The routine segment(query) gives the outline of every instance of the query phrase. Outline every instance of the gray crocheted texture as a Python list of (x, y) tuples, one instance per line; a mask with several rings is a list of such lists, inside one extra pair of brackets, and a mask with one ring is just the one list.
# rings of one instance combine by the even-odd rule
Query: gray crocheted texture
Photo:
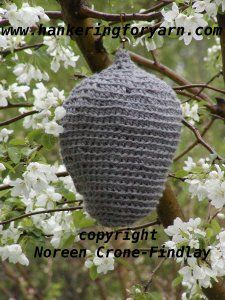
[(139, 68), (131, 61), (128, 53), (121, 49), (117, 52), (115, 61), (110, 67), (84, 80), (74, 88), (71, 94), (64, 104), (67, 113), (62, 122), (65, 131), (60, 135), (61, 154), (65, 165), (75, 184), (77, 191), (83, 195), (85, 208), (89, 214), (104, 226), (127, 226), (144, 217), (156, 208), (163, 191), (167, 175), (179, 140), (182, 114), (180, 104), (171, 88), (163, 81)]

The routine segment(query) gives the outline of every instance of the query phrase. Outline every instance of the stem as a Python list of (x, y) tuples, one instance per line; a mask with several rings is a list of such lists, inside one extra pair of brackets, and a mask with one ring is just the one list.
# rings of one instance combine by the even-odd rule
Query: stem
[(198, 143), (199, 143), (205, 147), (211, 154), (215, 154), (216, 155), (216, 159), (221, 160), (223, 160), (223, 158), (218, 155), (215, 151), (208, 143), (204, 141), (200, 133), (197, 128), (192, 125), (189, 123), (184, 119), (183, 118), (182, 122), (185, 126), (189, 128), (195, 135), (197, 139)]
[(159, 18), (163, 16), (162, 15), (161, 12), (152, 12), (144, 14), (142, 13), (137, 13), (127, 14), (123, 13), (117, 14), (111, 14), (103, 12), (96, 11), (84, 5), (81, 5), (79, 11), (80, 15), (87, 18), (92, 18), (104, 20), (109, 21), (121, 21), (121, 16), (124, 22), (129, 21), (135, 20), (142, 21), (151, 21)]
[(4, 50), (0, 52), (0, 56), (1, 55), (5, 58), (7, 56), (16, 52), (22, 51), (28, 49), (35, 48), (33, 49), (37, 50), (41, 47), (45, 45), (42, 43), (37, 43), (39, 44), (29, 45), (25, 45), (18, 48), (16, 48), (12, 51), (8, 50)]
[[(137, 63), (142, 65), (146, 67), (156, 71), (164, 75), (165, 75), (171, 79), (175, 82), (179, 84), (185, 85), (189, 85), (190, 83), (185, 79), (172, 70), (158, 62), (156, 63), (153, 61), (147, 59), (135, 53), (131, 52), (129, 52), (132, 60)], [(203, 93), (200, 93), (199, 95), (202, 100), (206, 100), (207, 101), (211, 104), (213, 104), (207, 95)], [(199, 92), (199, 89), (195, 87), (190, 87), (192, 88), (188, 88), (189, 91), (195, 94)]]
[[(181, 158), (191, 150), (199, 143), (198, 139), (195, 140), (197, 141), (195, 141), (191, 144), (181, 153), (177, 156), (175, 157), (173, 161), (175, 162), (179, 160)], [(206, 126), (202, 132), (201, 135), (203, 137), (211, 127), (214, 121), (215, 121), (214, 117), (213, 119), (211, 119), (209, 123)]]
[(38, 111), (34, 110), (35, 111), (30, 111), (22, 114), (11, 119), (4, 121), (0, 123), (0, 127), (8, 125), (18, 121), (19, 120), (24, 118), (30, 115), (32, 115), (38, 113)]
[(152, 283), (152, 279), (155, 274), (161, 266), (165, 261), (167, 258), (167, 257), (163, 259), (159, 262), (159, 263), (151, 273), (150, 275), (150, 279), (149, 280), (144, 288), (144, 291), (147, 292), (151, 283)]
[(157, 220), (143, 224), (133, 227), (126, 227), (120, 228), (114, 231), (111, 232), (115, 233), (113, 232), (118, 232), (130, 230), (137, 230), (145, 228), (156, 225), (160, 225), (160, 222), (157, 218)]
[(59, 212), (64, 211), (72, 211), (76, 210), (83, 209), (83, 207), (79, 206), (75, 207), (64, 208), (54, 209), (44, 210), (40, 211), (32, 212), (25, 214), (19, 216), (11, 219), (0, 222), (0, 225), (3, 225), (11, 223), (11, 222), (19, 220), (25, 218), (35, 215), (49, 213)]
[(0, 110), (13, 108), (24, 107), (32, 107), (33, 105), (32, 103), (28, 103), (24, 102), (23, 104), (23, 102), (19, 103), (9, 103), (8, 101), (8, 105), (4, 107), (0, 107)]
[(202, 87), (206, 88), (219, 92), (223, 94), (225, 94), (225, 90), (219, 89), (203, 83), (204, 84), (191, 84), (182, 86), (174, 87), (172, 88), (175, 90), (180, 90), (187, 89), (191, 87)]

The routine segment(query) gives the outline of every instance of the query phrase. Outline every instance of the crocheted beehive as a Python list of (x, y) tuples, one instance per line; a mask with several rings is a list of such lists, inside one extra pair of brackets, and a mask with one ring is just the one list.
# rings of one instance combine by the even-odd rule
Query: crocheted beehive
[(84, 204), (87, 212), (101, 224), (105, 226), (121, 226), (130, 225), (141, 218), (149, 214), (157, 205), (164, 189), (164, 185), (172, 159), (178, 143), (180, 133), (182, 116), (180, 104), (171, 88), (163, 81), (139, 68), (131, 61), (128, 53), (121, 49), (117, 52), (115, 61), (110, 67), (84, 80), (74, 88), (64, 105), (67, 113), (62, 122), (65, 131), (60, 135), (61, 154), (65, 165), (75, 184), (77, 191), (84, 196)]

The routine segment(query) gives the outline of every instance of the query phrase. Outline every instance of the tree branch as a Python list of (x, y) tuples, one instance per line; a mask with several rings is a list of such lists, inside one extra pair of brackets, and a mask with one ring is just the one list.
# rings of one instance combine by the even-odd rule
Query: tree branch
[(19, 220), (25, 218), (35, 215), (49, 213), (59, 212), (66, 211), (72, 211), (82, 209), (84, 208), (81, 206), (76, 206), (78, 207), (61, 208), (57, 209), (53, 209), (38, 211), (32, 212), (25, 214), (19, 216), (11, 219), (0, 222), (0, 225), (3, 225), (11, 223), (11, 222)]
[(210, 89), (216, 91), (220, 93), (225, 94), (225, 90), (216, 88), (211, 86), (207, 84), (202, 83), (204, 84), (192, 84), (186, 85), (175, 87), (172, 88), (175, 90), (181, 90), (190, 88), (195, 87), (201, 87)]
[(25, 107), (31, 107), (34, 105), (31, 103), (26, 102), (16, 103), (9, 103), (8, 101), (8, 105), (4, 107), (0, 107), (0, 110), (12, 108)]
[(200, 133), (197, 128), (192, 125), (184, 119), (183, 118), (182, 122), (185, 126), (189, 128), (195, 135), (198, 142), (199, 143), (207, 149), (211, 154), (215, 154), (216, 155), (216, 159), (221, 160), (223, 160), (223, 158), (217, 154), (213, 148), (206, 142), (203, 139)]
[[(199, 142), (197, 138), (196, 141), (195, 141), (191, 144), (181, 153), (179, 155), (175, 157), (173, 161), (175, 162), (179, 160), (181, 158), (191, 150), (197, 145), (199, 144)], [(202, 138), (205, 135), (212, 125), (215, 120), (216, 119), (212, 118), (203, 130), (201, 134)]]
[(162, 8), (174, 2), (172, 1), (174, 0), (162, 0), (164, 1), (159, 1), (157, 4), (151, 7), (142, 13), (148, 13), (153, 12)]
[[(182, 85), (190, 85), (190, 83), (185, 79), (172, 70), (158, 62), (156, 63), (153, 61), (147, 59), (135, 53), (131, 52), (129, 52), (132, 60), (137, 63), (151, 69), (156, 71), (168, 77), (174, 81), (175, 82)], [(202, 100), (205, 100), (211, 104), (213, 104), (207, 95), (203, 93), (200, 93), (199, 95)], [(199, 89), (195, 87), (191, 87), (187, 89), (194, 94), (198, 93), (199, 91)]]
[(4, 56), (2, 57), (5, 58), (7, 56), (16, 52), (22, 51), (28, 49), (32, 49), (33, 47), (36, 51), (37, 50), (41, 47), (45, 45), (42, 43), (37, 43), (39, 44), (30, 45), (26, 45), (16, 48), (12, 51), (10, 50), (6, 50), (0, 51), (0, 55)]
[(11, 119), (4, 121), (0, 123), (0, 127), (8, 125), (18, 121), (19, 120), (24, 118), (30, 115), (32, 115), (38, 113), (38, 111), (34, 110), (35, 111), (30, 111), (22, 114)]
[[(98, 39), (99, 36), (93, 35), (93, 29), (90, 29), (87, 35), (81, 35), (79, 36), (75, 34), (70, 37), (76, 41), (88, 64), (90, 68), (93, 72), (98, 72), (102, 70), (111, 64), (111, 61), (103, 45), (103, 41)], [(83, 0), (58, 0), (62, 8), (63, 18), (66, 24), (75, 27), (80, 27), (87, 28), (87, 27), (94, 28), (92, 19), (88, 18), (84, 18), (80, 13), (81, 6), (85, 5)]]
[(160, 260), (159, 264), (155, 267), (155, 269), (151, 272), (150, 277), (147, 283), (144, 288), (144, 291), (147, 292), (149, 288), (149, 287), (152, 282), (153, 277), (158, 270), (165, 261), (166, 261), (167, 257), (165, 258)]
[(111, 232), (117, 232), (131, 230), (137, 230), (149, 227), (156, 225), (160, 225), (160, 223), (159, 219), (155, 219), (157, 220), (150, 222), (136, 226), (132, 227), (125, 227), (117, 229)]
[(144, 14), (142, 13), (136, 13), (128, 14), (124, 13), (118, 14), (111, 14), (103, 12), (101, 12), (93, 10), (87, 6), (85, 5), (81, 5), (79, 10), (79, 14), (84, 17), (88, 18), (92, 18), (104, 20), (109, 21), (121, 21), (121, 17), (124, 22), (129, 21), (135, 20), (140, 21), (151, 21), (159, 18), (163, 16), (162, 15), (161, 12), (152, 12)]

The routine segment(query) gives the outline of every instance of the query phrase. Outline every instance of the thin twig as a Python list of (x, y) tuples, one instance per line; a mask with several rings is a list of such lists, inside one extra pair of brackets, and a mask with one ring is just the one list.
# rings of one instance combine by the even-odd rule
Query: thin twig
[[(210, 210), (209, 212), (208, 219), (208, 223), (210, 223), (222, 210), (222, 208), (218, 210), (211, 216), (210, 215)], [(210, 206), (211, 208), (211, 203)]]
[(66, 204), (77, 203), (81, 204), (83, 201), (84, 200), (71, 200), (69, 201), (57, 202), (56, 204), (57, 206)]
[(93, 10), (89, 7), (82, 5), (79, 12), (81, 16), (89, 18), (93, 18), (98, 19), (109, 21), (121, 21), (121, 14), (124, 22), (129, 21), (135, 20), (142, 21), (149, 21), (157, 19), (161, 17), (162, 16), (161, 12), (153, 12), (145, 14), (139, 13), (135, 13), (125, 14), (127, 13), (119, 14), (111, 14), (103, 12)]
[(24, 107), (31, 107), (34, 105), (31, 103), (26, 102), (16, 103), (9, 103), (8, 101), (8, 105), (4, 107), (0, 107), (0, 110), (13, 108)]
[(207, 149), (211, 154), (215, 154), (216, 155), (216, 159), (221, 160), (223, 160), (223, 158), (217, 154), (213, 148), (206, 142), (205, 142), (197, 128), (192, 125), (184, 119), (183, 118), (182, 123), (193, 132), (196, 137), (198, 141), (198, 143), (199, 143)]
[(0, 222), (0, 225), (3, 225), (11, 223), (11, 222), (19, 220), (25, 218), (35, 215), (49, 213), (59, 212), (66, 211), (72, 211), (82, 209), (84, 208), (81, 206), (76, 206), (78, 207), (61, 208), (57, 209), (53, 209), (38, 211), (33, 212), (25, 214), (23, 214), (17, 217), (7, 220)]
[(225, 94), (225, 90), (219, 89), (211, 86), (207, 84), (201, 83), (203, 84), (192, 84), (186, 85), (175, 87), (172, 88), (175, 90), (180, 90), (187, 89), (191, 87), (201, 87), (210, 89), (216, 91), (220, 93)]
[[(196, 141), (195, 141), (186, 148), (185, 150), (175, 157), (173, 161), (175, 162), (177, 161), (185, 155), (195, 147), (199, 142), (197, 138)], [(215, 120), (215, 118), (212, 118), (209, 122), (205, 127), (201, 134), (202, 137), (206, 134), (211, 127)]]
[(8, 125), (18, 121), (19, 120), (20, 120), (30, 115), (32, 115), (38, 113), (38, 111), (34, 110), (35, 111), (31, 111), (27, 112), (15, 117), (8, 120), (4, 121), (0, 123), (0, 127)]
[(150, 222), (136, 226), (132, 227), (125, 227), (117, 229), (111, 232), (114, 232), (112, 233), (116, 232), (135, 230), (137, 230), (145, 228), (156, 225), (160, 225), (160, 223), (159, 219), (155, 219), (157, 220)]
[(155, 5), (144, 11), (142, 14), (144, 14), (148, 13), (153, 12), (162, 8), (174, 2), (172, 1), (174, 0), (167, 0), (169, 1), (164, 0), (162, 1), (161, 1)]
[(192, 95), (192, 94), (186, 91), (175, 90), (176, 94), (177, 94), (190, 98), (186, 100), (181, 102), (181, 104), (188, 102), (191, 100), (193, 100), (193, 99), (198, 101), (202, 101), (202, 99), (200, 97)]
[(170, 174), (167, 176), (178, 180), (179, 180), (183, 182), (186, 182), (184, 181), (188, 178), (182, 177), (178, 177), (172, 174)]
[(162, 259), (152, 272), (151, 272), (149, 281), (147, 283), (144, 288), (144, 291), (147, 292), (152, 281), (152, 279), (155, 274), (164, 262), (166, 261), (167, 257), (163, 259)]
[[(153, 61), (149, 60), (144, 57), (133, 52), (129, 52), (130, 55), (132, 60), (137, 63), (151, 69), (156, 71), (168, 77), (178, 84), (187, 85), (191, 83), (189, 82), (177, 73), (166, 66), (158, 62), (156, 63)], [(200, 93), (199, 96), (201, 99), (206, 101), (210, 104), (212, 105), (214, 104), (206, 94), (202, 93)], [(188, 89), (191, 93), (195, 94), (199, 92), (199, 89), (195, 87), (193, 87)]]
[(43, 46), (45, 45), (42, 43), (37, 43), (39, 44), (27, 45), (26, 45), (13, 49), (13, 51), (9, 50), (6, 50), (0, 51), (0, 55), (1, 55), (5, 58), (7, 56), (16, 52), (22, 51), (25, 50), (35, 48), (33, 49), (37, 50)]

